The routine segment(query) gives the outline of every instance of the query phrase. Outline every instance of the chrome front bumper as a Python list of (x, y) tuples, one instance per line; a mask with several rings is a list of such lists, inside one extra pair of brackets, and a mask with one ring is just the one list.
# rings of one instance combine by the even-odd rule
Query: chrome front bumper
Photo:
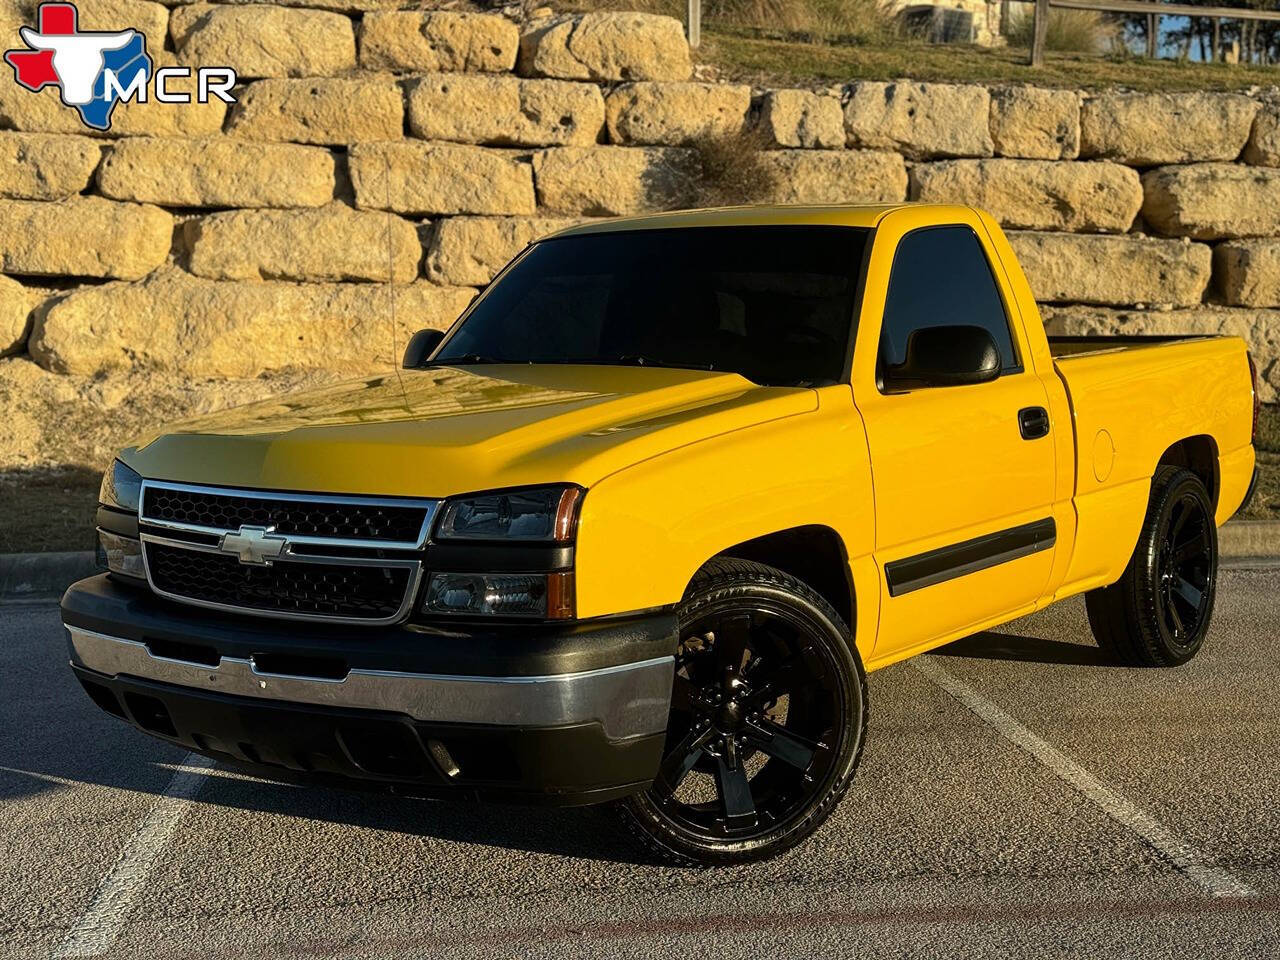
[(611, 742), (661, 733), (666, 729), (674, 669), (674, 657), (667, 656), (575, 673), (504, 677), (447, 675), (352, 668), (341, 680), (284, 675), (260, 671), (252, 658), (221, 657), (215, 666), (155, 656), (144, 643), (68, 625), (71, 663), (108, 677), (133, 677), (214, 693), (286, 703), (397, 712), (420, 722), (528, 727), (556, 727), (596, 721)]

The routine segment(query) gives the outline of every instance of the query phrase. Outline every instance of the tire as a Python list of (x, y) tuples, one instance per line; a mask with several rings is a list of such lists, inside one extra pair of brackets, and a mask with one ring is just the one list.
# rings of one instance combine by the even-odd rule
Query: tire
[(1218, 542), (1212, 502), (1200, 478), (1182, 468), (1167, 465), (1159, 467), (1153, 479), (1149, 504), (1135, 550), (1119, 582), (1086, 593), (1086, 608), (1091, 630), (1099, 646), (1113, 654), (1120, 662), (1134, 666), (1167, 667), (1182, 665), (1194, 658), (1202, 647), (1210, 624), (1216, 593)]
[(806, 584), (775, 568), (748, 561), (721, 558), (708, 563), (694, 577), (679, 608), (680, 641), (664, 759), (658, 776), (648, 790), (619, 801), (615, 808), (628, 828), (661, 860), (682, 865), (718, 866), (745, 863), (775, 856), (805, 839), (831, 814), (852, 781), (864, 744), (867, 719), (865, 674), (849, 628), (827, 602)]

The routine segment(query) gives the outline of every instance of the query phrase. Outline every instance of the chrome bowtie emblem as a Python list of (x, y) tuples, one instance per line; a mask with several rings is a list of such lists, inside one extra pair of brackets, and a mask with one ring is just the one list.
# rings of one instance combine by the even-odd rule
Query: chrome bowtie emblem
[(273, 534), (274, 527), (267, 527), (242, 525), (237, 533), (224, 533), (219, 542), (219, 549), (226, 553), (237, 555), (241, 564), (268, 566), (283, 553), (287, 552), (289, 545), (288, 539)]

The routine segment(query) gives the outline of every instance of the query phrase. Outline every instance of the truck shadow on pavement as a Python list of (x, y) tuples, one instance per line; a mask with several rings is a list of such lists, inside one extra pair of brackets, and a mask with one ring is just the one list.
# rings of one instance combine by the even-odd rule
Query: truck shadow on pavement
[[(124, 791), (149, 800), (164, 793), (187, 750), (180, 745), (160, 742), (103, 713), (85, 695), (66, 666), (66, 652), (54, 604), (0, 610), (0, 652), (0, 674), (4, 681), (0, 703), (0, 806), (42, 796), (71, 810), (84, 803), (115, 809), (112, 791)], [(188, 817), (225, 821), (230, 818), (262, 829), (266, 814), (308, 820), (307, 836), (336, 845), (351, 843), (350, 827), (403, 835), (416, 856), (444, 856), (448, 841), (620, 863), (650, 862), (644, 850), (614, 825), (608, 811), (588, 808), (501, 807), (458, 800), (430, 801), (375, 792), (347, 791), (325, 786), (300, 786), (257, 779), (220, 764), (203, 780)]]
[[(234, 809), (302, 819), (317, 825), (324, 824), (393, 833), (420, 841), (423, 855), (446, 852), (440, 841), (618, 863), (651, 863), (645, 850), (626, 836), (607, 809), (592, 807), (559, 808), (485, 804), (466, 800), (431, 800), (374, 792), (285, 784), (251, 778), (219, 765), (202, 788), (197, 801)], [(350, 844), (350, 837), (343, 832), (332, 833), (334, 844)], [(318, 835), (324, 843), (325, 830)]]
[[(348, 828), (396, 834), (417, 843), (413, 854), (428, 857), (447, 853), (441, 841), (624, 864), (647, 864), (656, 862), (620, 828), (608, 811), (600, 808), (550, 808), (490, 805), (460, 800), (429, 800), (365, 791), (346, 791), (325, 786), (304, 786), (257, 779), (220, 765), (211, 770), (193, 799), (197, 808), (190, 816), (212, 816), (225, 824), (228, 815), (261, 825), (261, 813), (307, 821), (308, 842), (346, 846), (352, 842)], [(168, 770), (157, 762), (142, 763), (131, 778), (124, 770), (108, 776), (72, 765), (44, 764), (45, 770), (26, 769), (0, 762), (1, 797), (8, 802), (72, 785), (67, 781), (160, 796), (169, 782)], [(214, 812), (199, 813), (199, 807), (221, 808)]]
[(1076, 643), (995, 632), (983, 632), (954, 642), (931, 652), (934, 656), (1036, 663), (1056, 665), (1087, 666), (1121, 669), (1122, 665), (1091, 642)]

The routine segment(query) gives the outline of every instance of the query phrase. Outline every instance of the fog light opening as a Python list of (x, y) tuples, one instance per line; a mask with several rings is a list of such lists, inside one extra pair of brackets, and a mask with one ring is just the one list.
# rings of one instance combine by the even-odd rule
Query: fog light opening
[(141, 544), (138, 540), (120, 536), (101, 529), (98, 532), (99, 542), (97, 557), (98, 564), (113, 573), (138, 579), (146, 579)]

